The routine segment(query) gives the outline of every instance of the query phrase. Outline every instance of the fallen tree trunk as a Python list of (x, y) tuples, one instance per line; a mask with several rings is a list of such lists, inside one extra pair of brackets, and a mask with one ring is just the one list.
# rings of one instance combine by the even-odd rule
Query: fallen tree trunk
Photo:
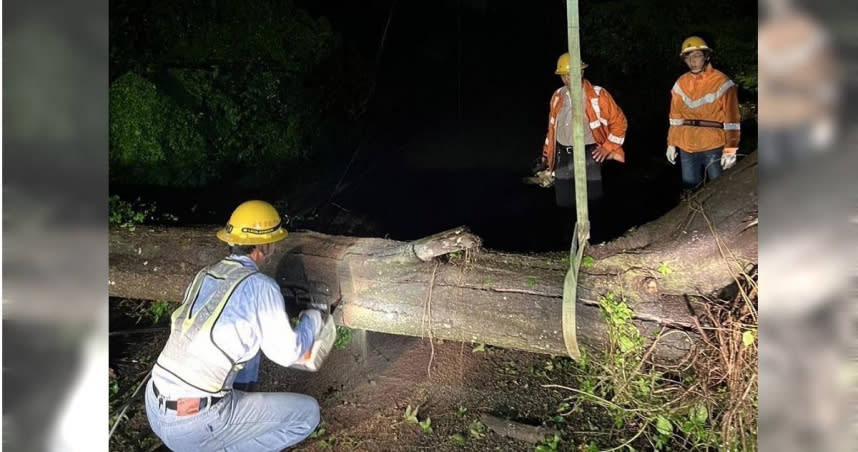
[[(569, 253), (515, 254), (479, 249), (479, 238), (460, 228), (413, 242), (328, 235), (312, 232), (295, 232), (278, 245), (274, 257), (261, 269), (284, 286), (304, 285), (321, 302), (341, 301), (336, 322), (349, 327), (387, 333), (481, 343), (533, 352), (566, 355), (561, 324), (562, 287)], [(635, 321), (643, 336), (650, 338), (665, 331), (653, 353), (655, 359), (672, 363), (685, 357), (698, 340), (693, 325), (698, 303), (736, 281), (737, 275), (757, 262), (756, 210), (756, 157), (755, 153), (664, 216), (608, 244), (588, 248), (585, 254), (594, 257), (594, 263), (580, 270), (577, 312), (577, 340), (584, 348), (601, 349), (607, 343), (606, 324), (599, 312), (599, 299), (609, 292), (624, 299), (635, 312)], [(110, 261), (109, 292), (111, 296), (159, 300), (178, 301), (197, 270), (223, 257), (228, 249), (214, 237), (214, 228), (142, 228), (131, 231), (114, 227), (110, 232)]]

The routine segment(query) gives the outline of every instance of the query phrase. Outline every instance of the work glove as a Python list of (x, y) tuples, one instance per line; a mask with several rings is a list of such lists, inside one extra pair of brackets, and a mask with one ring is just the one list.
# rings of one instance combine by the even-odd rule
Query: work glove
[(538, 181), (538, 185), (543, 188), (548, 188), (553, 186), (555, 181), (555, 175), (553, 171), (549, 171), (548, 169), (544, 169), (536, 174)]
[(536, 174), (547, 169), (548, 165), (547, 164), (547, 160), (543, 155), (534, 160), (531, 166), (532, 174)]
[(723, 153), (721, 159), (721, 165), (724, 170), (728, 169), (735, 165), (736, 161), (736, 154)]
[(675, 146), (669, 145), (666, 152), (666, 157), (669, 163), (673, 165), (675, 163), (677, 155), (677, 151)]
[(299, 315), (300, 322), (304, 322), (308, 321), (312, 323), (313, 338), (317, 338), (321, 331), (323, 323), (322, 318), (321, 311), (316, 309), (309, 309), (301, 311)]

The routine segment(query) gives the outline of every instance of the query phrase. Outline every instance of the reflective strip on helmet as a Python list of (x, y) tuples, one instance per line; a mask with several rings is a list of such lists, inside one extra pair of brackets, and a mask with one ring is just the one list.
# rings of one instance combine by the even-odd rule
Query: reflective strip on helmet
[(607, 138), (610, 141), (619, 145), (622, 145), (624, 142), (624, 137), (618, 137), (612, 134), (609, 134)]
[(724, 123), (724, 127), (723, 125), (724, 130), (740, 130), (740, 123)]
[(687, 47), (682, 51), (680, 55), (683, 56), (686, 54), (696, 50), (702, 50), (700, 51), (707, 50), (711, 50), (708, 46), (702, 45), (700, 46), (691, 46)]
[(677, 82), (674, 85), (672, 91), (682, 98), (683, 102), (690, 108), (696, 108), (714, 102), (722, 96), (729, 89), (735, 85), (731, 80), (727, 80), (713, 93), (709, 93), (696, 100), (691, 100), (687, 94), (686, 95)]
[(684, 121), (683, 119), (678, 119), (670, 118), (669, 120), (669, 124), (672, 126), (678, 126), (683, 125)]

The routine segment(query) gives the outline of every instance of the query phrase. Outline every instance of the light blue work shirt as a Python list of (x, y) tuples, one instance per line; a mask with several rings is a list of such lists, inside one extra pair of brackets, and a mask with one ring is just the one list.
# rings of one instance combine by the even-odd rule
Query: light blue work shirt
[[(313, 343), (316, 326), (311, 318), (304, 316), (298, 326), (293, 330), (286, 312), (284, 299), (277, 283), (264, 273), (254, 273), (239, 285), (224, 308), (212, 331), (213, 341), (235, 362), (246, 362), (252, 360), (260, 350), (272, 361), (285, 367), (293, 364)], [(156, 364), (152, 373), (152, 379), (161, 394), (169, 400), (181, 398), (204, 397), (212, 395), (189, 385)], [(198, 299), (207, 300), (217, 287), (217, 280), (207, 275), (201, 286)], [(240, 262), (246, 267), (258, 269), (256, 263), (247, 256), (233, 255), (228, 259)], [(201, 307), (194, 306), (194, 313)], [(227, 391), (223, 391), (216, 395), (222, 395)]]

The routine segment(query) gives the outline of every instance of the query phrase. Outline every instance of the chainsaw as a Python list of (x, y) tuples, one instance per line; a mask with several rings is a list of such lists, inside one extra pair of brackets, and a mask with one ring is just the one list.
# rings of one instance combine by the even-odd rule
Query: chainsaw
[(537, 185), (543, 188), (549, 188), (553, 186), (555, 180), (555, 176), (554, 172), (546, 169), (536, 173), (534, 176), (531, 176), (522, 178), (522, 183), (533, 185)]
[(315, 309), (321, 311), (322, 325), (320, 332), (314, 339), (312, 347), (306, 352), (293, 364), (288, 367), (312, 372), (318, 371), (329, 354), (336, 339), (336, 327), (333, 317), (333, 311), (339, 303), (330, 304), (318, 302), (312, 294), (306, 284), (286, 284), (280, 286), (286, 302), (287, 312), (303, 311), (309, 309)]

